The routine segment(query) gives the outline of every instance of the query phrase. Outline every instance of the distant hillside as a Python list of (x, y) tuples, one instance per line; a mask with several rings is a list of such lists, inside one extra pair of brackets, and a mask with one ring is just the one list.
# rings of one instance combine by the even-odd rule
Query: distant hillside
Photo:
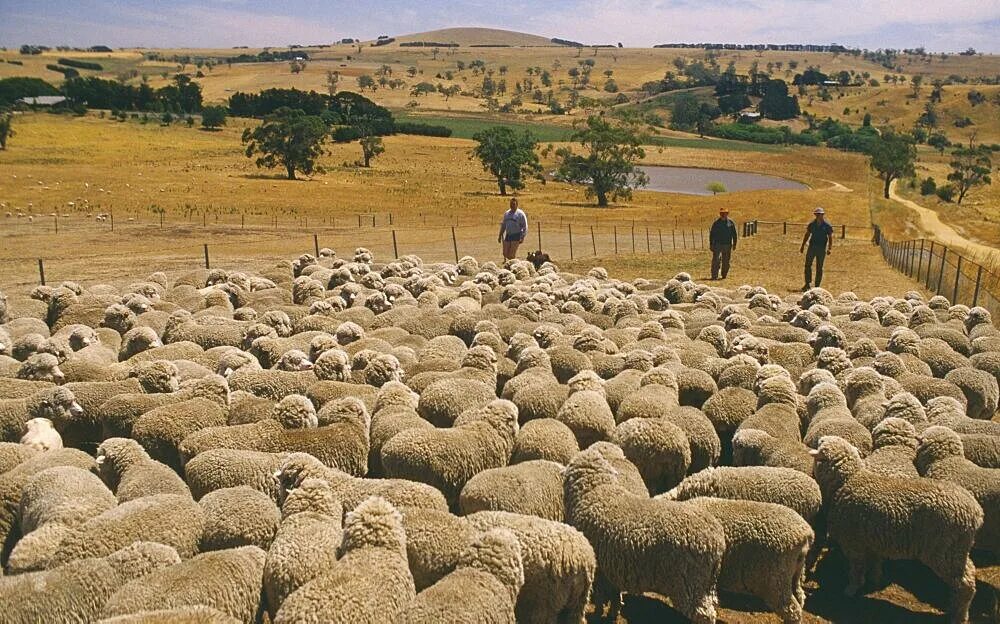
[(554, 45), (549, 38), (531, 34), (505, 30), (486, 28), (448, 28), (424, 32), (397, 36), (392, 46), (400, 43), (415, 42), (456, 43), (461, 46), (480, 45), (537, 46), (545, 46)]

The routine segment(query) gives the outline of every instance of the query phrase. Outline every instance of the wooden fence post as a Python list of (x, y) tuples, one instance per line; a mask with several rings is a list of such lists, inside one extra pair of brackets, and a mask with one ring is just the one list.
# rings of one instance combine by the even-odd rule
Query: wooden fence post
[(574, 258), (573, 242), (572, 235), (572, 225), (567, 223), (568, 227), (569, 246), (570, 254), (571, 262)]
[(972, 307), (976, 307), (978, 304), (978, 299), (980, 291), (982, 273), (984, 268), (980, 265), (976, 265), (978, 266), (975, 286), (973, 298), (972, 303)]
[(453, 246), (455, 261), (457, 263), (459, 259), (457, 245), (457, 239), (454, 226), (452, 226), (451, 229), (453, 244)]
[(538, 246), (537, 248), (540, 252), (542, 249), (542, 233), (541, 229), (542, 227), (542, 223), (543, 222), (539, 221), (537, 227), (537, 236)]
[(953, 296), (951, 300), (952, 305), (956, 305), (958, 303), (959, 285), (959, 281), (961, 277), (961, 269), (963, 258), (961, 255), (959, 255), (956, 270), (956, 274), (954, 287), (953, 292)]
[(54, 231), (57, 235), (58, 231), (58, 215), (57, 213), (53, 215), (54, 217)]
[(614, 230), (614, 245), (615, 255), (618, 255), (619, 251), (618, 247), (617, 232), (617, 226), (615, 225), (613, 226)]
[(676, 252), (676, 230), (672, 228), (671, 232), (672, 246), (672, 250)]
[(318, 235), (314, 233), (313, 237), (314, 239), (314, 245), (315, 257), (318, 258), (319, 254)]
[(394, 258), (398, 259), (399, 257), (397, 243), (396, 233), (393, 228), (392, 232), (392, 236), (393, 250)]
[(210, 268), (209, 257), (208, 245), (204, 243), (204, 252), (205, 268), (208, 269)]
[(361, 224), (362, 217), (360, 213), (357, 215), (358, 219), (358, 228), (360, 229), (362, 226), (362, 222)]
[(647, 253), (650, 253), (650, 246), (649, 229), (650, 228), (646, 227), (646, 237), (647, 249)]
[(936, 287), (936, 294), (940, 295), (943, 282), (943, 278), (944, 270), (946, 262), (946, 257), (948, 250), (947, 245), (943, 246), (943, 250), (941, 258), (941, 263), (939, 272), (938, 281)]
[(846, 225), (844, 224), (842, 224), (841, 229), (842, 227), (841, 238), (841, 239), (845, 239), (846, 237)]
[[(241, 229), (245, 229), (245, 213), (241, 215)], [(162, 212), (161, 214), (161, 227), (162, 225)]]
[(635, 241), (635, 234), (634, 219), (633, 222), (631, 229), (632, 252), (634, 255), (636, 250)]
[(660, 253), (662, 254), (664, 250), (663, 248), (663, 244), (662, 229), (658, 228), (658, 232), (659, 242)]
[(783, 222), (783, 234), (786, 235), (787, 235), (787, 222)]
[(916, 276), (916, 280), (920, 281), (920, 277), (924, 252), (924, 239), (920, 239), (920, 249), (918, 259)]
[(43, 260), (40, 257), (38, 260), (38, 266), (40, 278), (40, 284), (44, 286), (46, 284), (44, 268)]
[(597, 254), (596, 243), (596, 239), (593, 226), (591, 224), (590, 229), (590, 230), (592, 241), (592, 242), (593, 253), (595, 257)]
[(684, 230), (682, 228), (682, 245), (685, 250), (687, 249), (687, 243), (686, 234)]

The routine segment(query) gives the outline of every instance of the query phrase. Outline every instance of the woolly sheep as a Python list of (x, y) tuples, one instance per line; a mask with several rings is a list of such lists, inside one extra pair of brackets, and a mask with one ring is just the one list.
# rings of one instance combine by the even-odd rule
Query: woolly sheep
[(143, 446), (152, 458), (180, 471), (183, 465), (181, 446), (186, 437), (205, 428), (224, 426), (227, 419), (227, 410), (217, 402), (207, 398), (195, 398), (154, 409), (140, 416), (133, 427), (132, 434), (135, 440)]
[(814, 538), (814, 532), (807, 522), (792, 510), (782, 505), (757, 501), (699, 497), (688, 502), (691, 507), (711, 515), (722, 524), (725, 536), (725, 552), (718, 581), (718, 589), (757, 596), (787, 624), (795, 624), (801, 622), (805, 599), (804, 583), (806, 559)]
[(452, 506), (456, 508), (459, 493), (467, 480), (482, 470), (506, 465), (510, 458), (518, 428), (516, 407), (508, 401), (495, 400), (484, 406), (463, 412), (450, 429), (411, 429), (399, 433), (382, 447), (382, 463), (388, 476), (415, 480), (430, 484), (440, 490)]
[(969, 555), (976, 533), (983, 524), (983, 509), (969, 493), (958, 486), (936, 481), (880, 476), (866, 471), (857, 450), (844, 440), (831, 435), (824, 439), (815, 451), (817, 480), (829, 503), (828, 536), (839, 545), (849, 563), (847, 593), (852, 596), (863, 586), (871, 569), (878, 578), (882, 559), (915, 559), (925, 564), (951, 589), (952, 599), (949, 615), (951, 622), (965, 622), (975, 589), (975, 569)]
[(200, 453), (185, 464), (184, 471), (186, 482), (190, 487), (191, 494), (197, 501), (210, 492), (219, 489), (246, 485), (269, 496), (273, 500), (278, 501), (278, 485), (273, 477), (289, 454), (227, 449), (212, 449)]
[(97, 450), (96, 462), (100, 476), (107, 486), (112, 490), (120, 503), (155, 494), (173, 494), (190, 496), (190, 491), (185, 483), (171, 468), (160, 462), (153, 460), (139, 443), (134, 440), (125, 438), (110, 438), (101, 443)]
[(39, 454), (38, 450), (18, 443), (6, 442), (0, 442), (0, 474), (11, 470), (33, 456)]
[(34, 393), (26, 398), (0, 400), (0, 439), (7, 441), (18, 441), (23, 436), (27, 421), (36, 418), (44, 418), (50, 420), (58, 430), (63, 430), (78, 417), (83, 415), (82, 407), (76, 402), (75, 396), (71, 390), (59, 387), (50, 387)]
[(25, 422), (25, 432), (20, 440), (20, 444), (41, 451), (64, 448), (62, 438), (55, 429), (52, 421), (47, 418), (33, 418)]
[(989, 373), (969, 367), (962, 367), (951, 370), (944, 376), (944, 380), (955, 384), (960, 389), (967, 399), (966, 413), (972, 419), (990, 420), (996, 414), (1000, 397), (1000, 390), (996, 379)]
[(921, 433), (916, 453), (915, 463), (921, 475), (932, 479), (946, 481), (959, 485), (973, 495), (984, 511), (984, 518), (982, 526), (976, 535), (974, 547), (994, 553), (1000, 553), (1000, 469), (982, 468), (965, 458), (962, 440), (958, 434), (945, 427), (931, 425)]
[(517, 433), (509, 463), (514, 464), (534, 460), (548, 460), (562, 464), (567, 463), (580, 449), (572, 430), (559, 420), (548, 418), (539, 418), (527, 422)]
[(514, 465), (488, 469), (477, 474), (467, 481), (460, 494), (458, 508), (463, 516), (480, 511), (503, 511), (539, 517), (562, 522), (565, 516), (562, 489), (562, 475), (563, 465), (547, 460), (533, 460)]
[(252, 624), (256, 619), (259, 610), (261, 577), (266, 553), (253, 545), (238, 548), (204, 553), (167, 568), (156, 570), (124, 585), (107, 601), (103, 611), (105, 618), (145, 611), (200, 605), (211, 607), (229, 615), (246, 624)]
[(200, 552), (236, 548), (244, 546), (255, 546), (266, 551), (272, 542), (280, 520), (280, 513), (274, 501), (266, 495), (248, 486), (239, 486), (231, 488), (222, 488), (209, 493), (199, 500), (204, 516), (204, 528), (199, 547)]
[(621, 448), (626, 458), (637, 467), (649, 492), (656, 494), (670, 489), (682, 481), (691, 463), (692, 451), (685, 432), (667, 419), (657, 418), (633, 418), (622, 423), (616, 427), (611, 441)]
[(395, 621), (416, 596), (413, 578), (409, 570), (406, 555), (406, 537), (399, 512), (388, 502), (377, 496), (365, 500), (346, 516), (340, 557), (335, 564), (288, 596), (275, 616), (274, 624), (321, 622)]
[(175, 550), (163, 544), (138, 541), (104, 557), (76, 561), (54, 569), (0, 577), (0, 596), (4, 596), (4, 621), (13, 624), (34, 624), (47, 621), (65, 621), (92, 622), (99, 619), (108, 599), (126, 583), (160, 569), (177, 564), (180, 560)]
[(285, 493), (281, 511), (282, 517), (266, 557), (263, 573), (263, 587), (269, 614), (273, 618), (287, 596), (335, 563), (342, 538), (342, 506), (334, 497), (329, 483), (320, 479), (308, 478), (301, 481), (296, 488)]
[(884, 476), (907, 477), (919, 477), (914, 461), (916, 456), (917, 438), (915, 430), (912, 424), (900, 418), (893, 417), (884, 419), (875, 426), (872, 434), (873, 444), (873, 450), (864, 460), (864, 468), (873, 473)]
[(926, 416), (932, 424), (945, 426), (960, 434), (986, 434), (1000, 437), (1000, 424), (992, 421), (970, 418), (966, 416), (964, 407), (955, 399), (951, 397), (936, 397), (928, 401), (926, 409)]
[(188, 624), (236, 624), (240, 621), (214, 608), (203, 605), (192, 605), (168, 609), (161, 609), (150, 611), (145, 610), (127, 615), (101, 619), (97, 624), (163, 624), (167, 622), (174, 622)]
[(725, 549), (724, 528), (715, 518), (684, 503), (653, 500), (632, 494), (620, 484), (617, 472), (594, 447), (579, 453), (567, 467), (564, 480), (567, 521), (583, 533), (594, 547), (599, 572), (595, 587), (594, 601), (600, 615), (603, 605), (610, 603), (609, 621), (617, 619), (621, 591), (633, 593), (652, 591), (668, 597), (675, 608), (695, 623), (715, 622), (716, 586)]
[(515, 624), (515, 604), (525, 580), (520, 543), (515, 535), (505, 529), (490, 529), (477, 537), (460, 556), (455, 569), (435, 584), (416, 595), (415, 599), (402, 612), (398, 621), (406, 623), (443, 622), (463, 623), (488, 619), (493, 622)]
[(812, 523), (820, 511), (822, 502), (820, 489), (813, 479), (794, 469), (779, 467), (755, 466), (731, 467), (709, 467), (685, 478), (679, 485), (659, 496), (660, 499), (683, 501), (701, 497), (709, 497), (779, 504), (794, 510), (807, 522)]
[(734, 466), (766, 466), (790, 468), (811, 476), (813, 472), (813, 460), (809, 453), (809, 448), (797, 440), (775, 437), (763, 430), (751, 428), (741, 428), (732, 436), (733, 462)]
[(450, 427), (463, 412), (484, 406), (496, 398), (495, 389), (475, 380), (456, 378), (454, 379), (444, 379), (433, 383), (421, 392), (418, 407), (419, 414), (437, 427)]

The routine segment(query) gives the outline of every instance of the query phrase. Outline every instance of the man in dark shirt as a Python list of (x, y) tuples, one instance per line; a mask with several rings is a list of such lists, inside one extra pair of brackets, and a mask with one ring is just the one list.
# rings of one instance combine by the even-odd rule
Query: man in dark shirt
[[(808, 224), (800, 249), (800, 254), (804, 251), (808, 242), (808, 250), (806, 254), (804, 272), (805, 284), (802, 288), (803, 292), (809, 290), (812, 286), (819, 287), (822, 280), (825, 257), (832, 252), (833, 227), (825, 221), (825, 212), (822, 207), (818, 207), (814, 210), (815, 220)], [(812, 282), (812, 265), (814, 261), (816, 265), (816, 276), (815, 283)]]
[(722, 280), (726, 278), (730, 268), (731, 253), (736, 248), (737, 234), (735, 223), (728, 218), (728, 209), (723, 207), (720, 211), (720, 216), (712, 225), (710, 231), (710, 248), (712, 253), (711, 270), (711, 279), (715, 280), (719, 278), (720, 267)]

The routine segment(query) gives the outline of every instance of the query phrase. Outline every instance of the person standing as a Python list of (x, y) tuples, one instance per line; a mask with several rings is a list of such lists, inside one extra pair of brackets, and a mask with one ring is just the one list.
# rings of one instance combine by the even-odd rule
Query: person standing
[[(806, 253), (804, 271), (805, 283), (802, 289), (803, 292), (809, 290), (812, 286), (819, 287), (822, 280), (825, 257), (832, 252), (833, 230), (832, 225), (825, 221), (825, 212), (822, 207), (818, 207), (812, 212), (815, 216), (814, 221), (808, 224), (800, 249), (800, 254), (804, 251), (808, 242), (808, 249)], [(815, 284), (812, 280), (812, 266), (815, 261), (816, 271)]]
[(711, 280), (719, 279), (720, 269), (722, 279), (726, 278), (730, 268), (731, 253), (736, 248), (737, 240), (737, 233), (735, 223), (728, 218), (728, 209), (724, 207), (720, 209), (719, 217), (712, 225), (710, 231), (710, 247), (712, 255), (711, 266)]
[(510, 260), (515, 258), (519, 246), (524, 240), (527, 234), (527, 216), (518, 206), (517, 198), (511, 198), (508, 211), (505, 212), (501, 221), (498, 237), (498, 243), (502, 243), (502, 252), (505, 260)]

